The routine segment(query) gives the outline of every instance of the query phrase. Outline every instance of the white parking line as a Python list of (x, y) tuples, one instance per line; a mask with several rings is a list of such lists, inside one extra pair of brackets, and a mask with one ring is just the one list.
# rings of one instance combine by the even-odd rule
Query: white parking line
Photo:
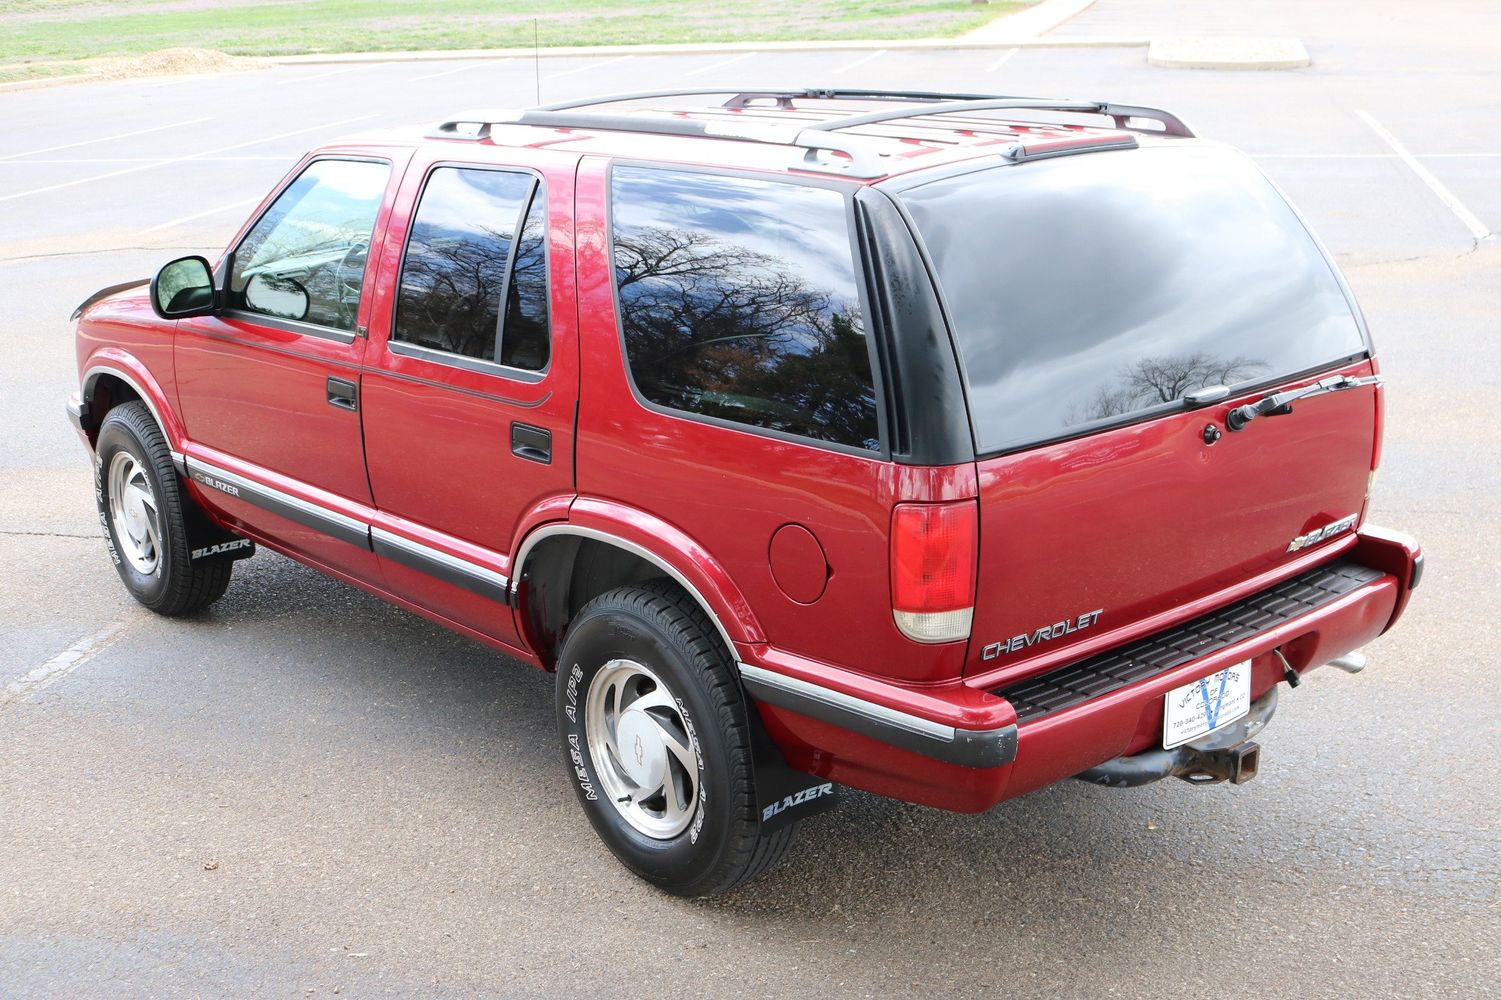
[(0, 195), (0, 202), (7, 201), (121, 176), (165, 165), (208, 158), (216, 154), (306, 133), (318, 131), (367, 120), (378, 116), (373, 114), (344, 119), (254, 139), (193, 154), (159, 160), (109, 172), (6, 195)]
[(878, 50), (857, 59), (852, 62), (832, 71), (829, 75), (840, 75), (863, 65), (886, 54), (889, 50)]
[(986, 67), (985, 72), (992, 73), (998, 70), (1008, 62), (1012, 57), (1016, 55), (1019, 49), (1013, 48), (1008, 50), (990, 65)]
[(22, 700), (65, 677), (102, 651), (119, 638), (125, 627), (123, 623), (117, 622), (78, 640), (35, 669), (0, 689), (0, 709)]
[(1414, 157), (1398, 139), (1368, 112), (1356, 109), (1353, 113), (1365, 122), (1434, 193), (1466, 227), (1477, 241), (1491, 239), (1493, 235), (1488, 227), (1463, 204), (1445, 185)]
[(186, 223), (232, 210), (260, 203), (261, 198), (253, 198), (235, 202), (182, 217), (142, 230), (143, 233), (151, 233), (175, 227)]
[(480, 63), (471, 63), (437, 72), (425, 74), (410, 78), (408, 82), (415, 82), (444, 77), (479, 68), (486, 64)]
[(759, 52), (747, 52), (680, 74), (685, 78), (711, 72), (759, 55)]
[(7, 160), (67, 149), (90, 144), (107, 142), (134, 136), (205, 122), (213, 120), (213, 115), (108, 136), (90, 139), (23, 152), (0, 156), (0, 160)]
[(543, 79), (551, 80), (597, 69), (624, 61), (633, 57), (625, 55), (589, 64), (560, 72), (544, 75)]

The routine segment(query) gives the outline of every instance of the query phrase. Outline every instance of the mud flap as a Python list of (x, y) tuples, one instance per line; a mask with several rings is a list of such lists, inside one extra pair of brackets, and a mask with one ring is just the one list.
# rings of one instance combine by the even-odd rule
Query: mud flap
[(766, 730), (755, 702), (747, 697), (760, 822), (763, 832), (770, 832), (791, 823), (832, 809), (838, 802), (838, 786), (834, 783), (791, 768)]
[(232, 561), (247, 558), (254, 555), (256, 550), (254, 542), (217, 525), (200, 509), (188, 492), (182, 494), (191, 563), (197, 563), (214, 560)]

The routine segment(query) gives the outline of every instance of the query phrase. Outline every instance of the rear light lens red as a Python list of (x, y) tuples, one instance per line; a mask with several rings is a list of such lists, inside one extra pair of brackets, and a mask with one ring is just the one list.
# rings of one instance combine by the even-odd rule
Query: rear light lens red
[(891, 583), (893, 611), (898, 625), (908, 637), (925, 642), (945, 642), (968, 638), (972, 619), (977, 571), (978, 509), (975, 500), (928, 504), (906, 503), (894, 507), (891, 537)]

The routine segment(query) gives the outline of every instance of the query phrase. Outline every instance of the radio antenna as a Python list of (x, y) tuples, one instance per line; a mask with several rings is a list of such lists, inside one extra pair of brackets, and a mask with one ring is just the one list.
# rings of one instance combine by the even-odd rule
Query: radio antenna
[(533, 18), (534, 34), (534, 69), (535, 103), (539, 106), (541, 105), (540, 86), (540, 52), (538, 22), (536, 18)]

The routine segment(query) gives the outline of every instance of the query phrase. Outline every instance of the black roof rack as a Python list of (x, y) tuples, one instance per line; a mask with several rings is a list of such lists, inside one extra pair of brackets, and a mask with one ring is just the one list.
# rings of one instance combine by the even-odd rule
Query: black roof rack
[[(804, 168), (864, 178), (882, 177), (890, 172), (881, 161), (882, 155), (867, 136), (838, 134), (847, 129), (889, 121), (981, 111), (1006, 110), (1093, 114), (1111, 117), (1117, 129), (1185, 137), (1194, 135), (1178, 117), (1157, 109), (1108, 103), (917, 91), (808, 89), (800, 90), (668, 90), (616, 95), (548, 105), (522, 111), (479, 111), (462, 113), (442, 122), (433, 134), (437, 138), (482, 140), (491, 137), (493, 125), (513, 125), (693, 136), (785, 145), (805, 149)], [(706, 120), (653, 114), (606, 112), (593, 109), (620, 103), (668, 98), (727, 96), (723, 109), (748, 109), (760, 101), (774, 101), (778, 109), (788, 109), (798, 100), (892, 101), (919, 107), (890, 108), (820, 122), (730, 119)], [(1161, 130), (1132, 127), (1132, 119), (1150, 119), (1162, 124)], [(1013, 160), (1022, 159), (1020, 144), (1001, 154)], [(1103, 143), (1089, 148), (1127, 148), (1125, 143)], [(841, 158), (820, 157), (819, 153), (837, 153)]]
[[(604, 96), (543, 106), (538, 111), (566, 111), (626, 102), (681, 97), (730, 95), (723, 107), (737, 109), (752, 107), (757, 100), (775, 101), (778, 108), (785, 109), (798, 100), (889, 101), (929, 105), (920, 109), (879, 111), (832, 121), (808, 127), (829, 131), (903, 118), (986, 110), (1020, 110), (1103, 115), (1112, 118), (1115, 128), (1193, 138), (1193, 133), (1180, 118), (1161, 109), (1096, 101), (1057, 100), (992, 94), (865, 89), (806, 88), (799, 90), (666, 90)], [(1154, 120), (1163, 126), (1162, 130), (1133, 128), (1129, 123), (1131, 119)]]

